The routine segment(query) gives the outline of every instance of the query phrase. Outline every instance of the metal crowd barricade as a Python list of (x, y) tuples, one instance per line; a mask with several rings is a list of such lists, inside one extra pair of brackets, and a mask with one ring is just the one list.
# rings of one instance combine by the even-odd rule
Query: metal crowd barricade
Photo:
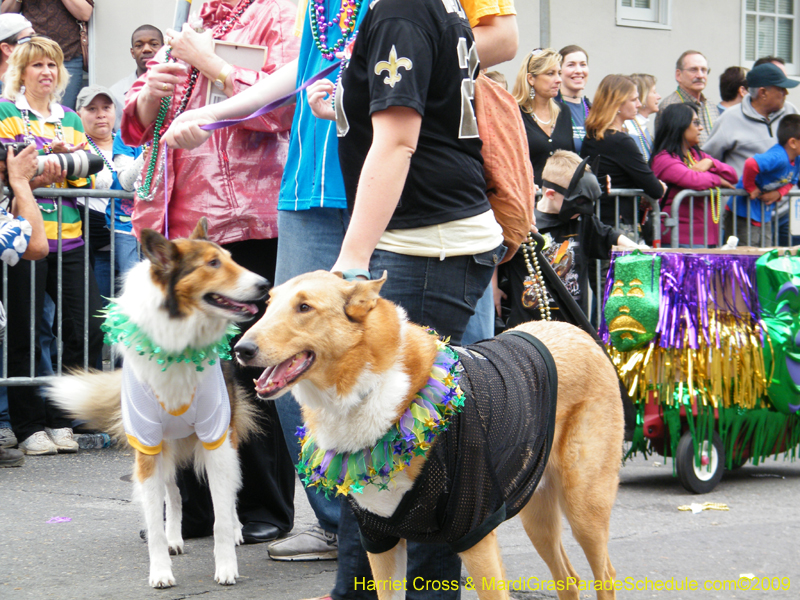
[[(671, 210), (664, 222), (665, 226), (670, 227), (671, 247), (679, 248), (680, 230), (678, 215), (682, 203), (688, 200), (690, 204), (689, 219), (689, 245), (695, 247), (708, 247), (708, 233), (710, 227), (718, 227), (718, 238), (721, 246), (730, 235), (739, 237), (739, 246), (756, 246), (761, 247), (787, 245), (792, 246), (791, 239), (789, 210), (792, 203), (791, 198), (800, 197), (800, 190), (796, 189), (791, 190), (788, 195), (778, 202), (772, 214), (768, 227), (772, 235), (772, 243), (768, 245), (766, 236), (759, 234), (759, 242), (753, 245), (752, 241), (755, 225), (753, 219), (748, 218), (745, 230), (740, 232), (737, 220), (737, 202), (732, 202), (733, 224), (733, 231), (722, 231), (727, 200), (732, 196), (748, 196), (747, 192), (739, 189), (722, 189), (719, 209), (719, 223), (710, 223), (706, 220), (703, 225), (703, 237), (701, 241), (695, 240), (694, 231), (694, 202), (703, 202), (703, 214), (707, 214), (712, 192), (708, 190), (701, 191), (691, 190), (682, 190), (674, 198)], [(761, 203), (759, 223), (765, 223), (765, 206)]]
[[(58, 234), (56, 267), (57, 273), (57, 297), (53, 299), (56, 307), (54, 323), (55, 341), (57, 346), (56, 359), (53, 365), (54, 373), (60, 375), (63, 371), (62, 359), (63, 349), (63, 311), (62, 238), (63, 216), (63, 198), (109, 198), (111, 215), (110, 240), (110, 290), (100, 290), (100, 295), (110, 298), (115, 296), (116, 269), (115, 258), (115, 198), (133, 199), (135, 193), (118, 190), (98, 190), (78, 188), (40, 188), (33, 191), (36, 198), (55, 198)], [(0, 387), (9, 386), (40, 386), (47, 378), (38, 376), (34, 369), (35, 341), (35, 297), (36, 261), (31, 262), (30, 301), (30, 316), (29, 347), (31, 368), (27, 377), (8, 377), (8, 327), (2, 333), (2, 362), (0, 372)], [(84, 254), (84, 304), (83, 327), (83, 369), (98, 366), (89, 364), (89, 292), (90, 260), (88, 248), (90, 242), (89, 219), (89, 202), (83, 205), (83, 237), (87, 248)], [(2, 263), (3, 288), (2, 301), (4, 306), (8, 308), (8, 268), (14, 268)], [(7, 312), (7, 320), (13, 319), (14, 315)], [(8, 194), (8, 188), (3, 193)]]
[[(615, 202), (615, 213), (617, 217), (613, 226), (619, 228), (619, 205), (621, 198), (632, 197), (638, 199), (634, 213), (635, 221), (640, 222), (640, 205), (643, 201), (649, 208), (654, 232), (653, 247), (662, 247), (662, 225), (669, 233), (667, 246), (678, 248), (680, 238), (679, 213), (682, 203), (690, 201), (690, 208), (694, 208), (694, 202), (703, 202), (703, 214), (707, 214), (712, 191), (682, 190), (674, 198), (670, 212), (661, 212), (658, 201), (644, 195), (643, 190), (629, 189), (610, 189), (608, 197)], [(689, 245), (698, 248), (708, 248), (709, 227), (718, 227), (719, 246), (724, 244), (727, 237), (733, 235), (739, 238), (738, 246), (753, 246), (752, 241), (755, 226), (753, 220), (748, 219), (745, 231), (740, 231), (738, 221), (734, 218), (733, 231), (724, 231), (723, 224), (727, 200), (732, 196), (747, 196), (747, 191), (734, 189), (720, 189), (721, 197), (719, 207), (719, 223), (704, 219), (702, 240), (695, 240), (694, 231), (694, 210), (689, 211)], [(770, 246), (794, 246), (790, 229), (790, 211), (793, 205), (792, 198), (800, 198), (800, 190), (794, 188), (778, 204), (772, 215), (768, 226), (772, 234)], [(595, 276), (597, 295), (602, 297), (605, 278), (598, 261)], [(594, 303), (595, 325), (600, 323), (602, 307), (599, 300)], [(761, 236), (757, 246), (763, 247), (768, 246), (766, 236)], [(765, 219), (765, 209), (762, 204), (760, 219), (761, 224)], [(738, 216), (735, 201), (732, 205), (732, 212), (734, 217)], [(638, 228), (634, 228), (634, 241), (639, 241)]]
[[(614, 227), (620, 229), (620, 200), (626, 198), (634, 199), (634, 223), (641, 223), (646, 211), (653, 224), (653, 247), (661, 247), (661, 213), (658, 200), (650, 198), (640, 189), (619, 189), (613, 188), (608, 191), (607, 197), (602, 202), (613, 201), (615, 218)], [(597, 328), (601, 320), (602, 306), (601, 300), (603, 295), (605, 280), (605, 275), (602, 268), (601, 261), (596, 261), (595, 274), (595, 285), (592, 293), (591, 312), (594, 312), (592, 322)], [(638, 243), (642, 241), (638, 226), (633, 226), (633, 240)], [(600, 202), (596, 207), (596, 215), (600, 217)]]

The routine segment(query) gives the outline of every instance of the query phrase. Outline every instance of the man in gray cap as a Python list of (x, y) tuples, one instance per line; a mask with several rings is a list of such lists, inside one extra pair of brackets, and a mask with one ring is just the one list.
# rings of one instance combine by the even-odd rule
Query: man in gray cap
[(746, 80), (749, 93), (740, 104), (725, 111), (716, 123), (707, 141), (702, 146), (703, 151), (735, 168), (741, 177), (745, 161), (753, 155), (765, 152), (776, 143), (777, 128), (782, 118), (787, 114), (797, 113), (795, 106), (785, 106), (785, 101), (789, 88), (795, 88), (800, 82), (789, 79), (782, 70), (772, 63), (766, 63), (755, 67), (747, 73)]
[(28, 38), (35, 33), (31, 24), (26, 18), (19, 14), (15, 13), (7, 13), (0, 15), (0, 93), (2, 93), (2, 82), (8, 67), (8, 59), (19, 41)]

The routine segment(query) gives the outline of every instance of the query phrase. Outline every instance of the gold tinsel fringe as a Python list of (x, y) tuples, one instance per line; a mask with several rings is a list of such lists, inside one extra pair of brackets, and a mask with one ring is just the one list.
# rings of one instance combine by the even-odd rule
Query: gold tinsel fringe
[(663, 348), (657, 345), (657, 338), (647, 346), (628, 352), (619, 352), (609, 345), (609, 352), (620, 376), (634, 402), (644, 402), (649, 391), (657, 391), (660, 403), (673, 405), (676, 398), (684, 398), (686, 394), (695, 402), (714, 407), (754, 409), (765, 406), (766, 390), (771, 374), (766, 374), (761, 340), (763, 333), (760, 323), (752, 324), (727, 313), (709, 310), (709, 327), (708, 336), (699, 335), (697, 349), (689, 347), (688, 332), (682, 348)]

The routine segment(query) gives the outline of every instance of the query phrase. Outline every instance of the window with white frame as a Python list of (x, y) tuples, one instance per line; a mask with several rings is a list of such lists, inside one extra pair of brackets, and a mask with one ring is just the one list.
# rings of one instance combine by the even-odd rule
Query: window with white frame
[(645, 28), (670, 29), (670, 16), (671, 0), (616, 0), (616, 25)]
[(750, 67), (756, 59), (766, 56), (775, 56), (785, 60), (788, 73), (798, 74), (798, 23), (800, 19), (800, 0), (744, 0), (743, 65)]

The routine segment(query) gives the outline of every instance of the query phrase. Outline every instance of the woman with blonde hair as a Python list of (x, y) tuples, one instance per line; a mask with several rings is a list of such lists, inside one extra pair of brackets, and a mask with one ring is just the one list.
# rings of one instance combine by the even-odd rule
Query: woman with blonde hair
[(630, 76), (636, 85), (639, 93), (640, 107), (635, 117), (625, 122), (626, 130), (636, 143), (646, 162), (650, 160), (653, 138), (649, 130), (648, 116), (659, 111), (658, 101), (662, 100), (656, 89), (656, 79), (653, 75), (636, 73)]
[(541, 186), (541, 172), (548, 158), (558, 149), (574, 151), (572, 126), (569, 112), (555, 99), (559, 92), (561, 81), (561, 55), (549, 48), (534, 50), (525, 57), (516, 78), (512, 94), (520, 107), (528, 141), (530, 157), (534, 172), (534, 180), (537, 186)]
[[(46, 291), (55, 300), (61, 295), (61, 320), (63, 328), (63, 365), (65, 369), (84, 366), (84, 313), (88, 314), (88, 365), (96, 366), (104, 343), (99, 312), (102, 306), (93, 271), (84, 272), (84, 244), (80, 211), (75, 198), (63, 198), (61, 212), (54, 198), (37, 198), (49, 243), (50, 255), (36, 262), (35, 277), (31, 272), (31, 261), (22, 261), (8, 272), (8, 304), (9, 322), (8, 375), (26, 377), (37, 371), (40, 354), (39, 329)], [(57, 43), (42, 36), (32, 36), (29, 41), (18, 45), (10, 57), (0, 109), (0, 143), (32, 143), (41, 153), (70, 152), (84, 147), (87, 141), (80, 118), (73, 110), (58, 104), (69, 79), (61, 49)], [(23, 452), (30, 455), (55, 454), (59, 452), (77, 452), (78, 445), (73, 438), (70, 419), (54, 405), (40, 396), (34, 386), (16, 386), (8, 389), (11, 424)], [(92, 182), (85, 178), (69, 178), (64, 181), (62, 172), (61, 181), (52, 187), (91, 187)], [(55, 181), (51, 174), (50, 180), (34, 179), (31, 187), (41, 187)], [(34, 365), (31, 365), (30, 331), (35, 331)], [(88, 290), (88, 305), (84, 300), (85, 286)]]
[[(661, 198), (666, 188), (655, 176), (631, 137), (625, 130), (625, 122), (635, 117), (641, 105), (637, 88), (632, 79), (623, 75), (608, 75), (602, 80), (594, 97), (592, 109), (586, 121), (586, 134), (580, 154), (582, 158), (588, 157), (599, 180), (603, 183), (610, 177), (610, 188), (642, 189), (644, 193), (654, 199)], [(603, 222), (621, 229), (625, 235), (633, 239), (644, 237), (648, 244), (652, 241), (652, 227), (647, 220), (647, 209), (643, 210), (636, 216), (635, 199), (630, 197), (620, 197), (618, 210), (615, 200), (605, 192), (600, 200), (600, 217)]]

